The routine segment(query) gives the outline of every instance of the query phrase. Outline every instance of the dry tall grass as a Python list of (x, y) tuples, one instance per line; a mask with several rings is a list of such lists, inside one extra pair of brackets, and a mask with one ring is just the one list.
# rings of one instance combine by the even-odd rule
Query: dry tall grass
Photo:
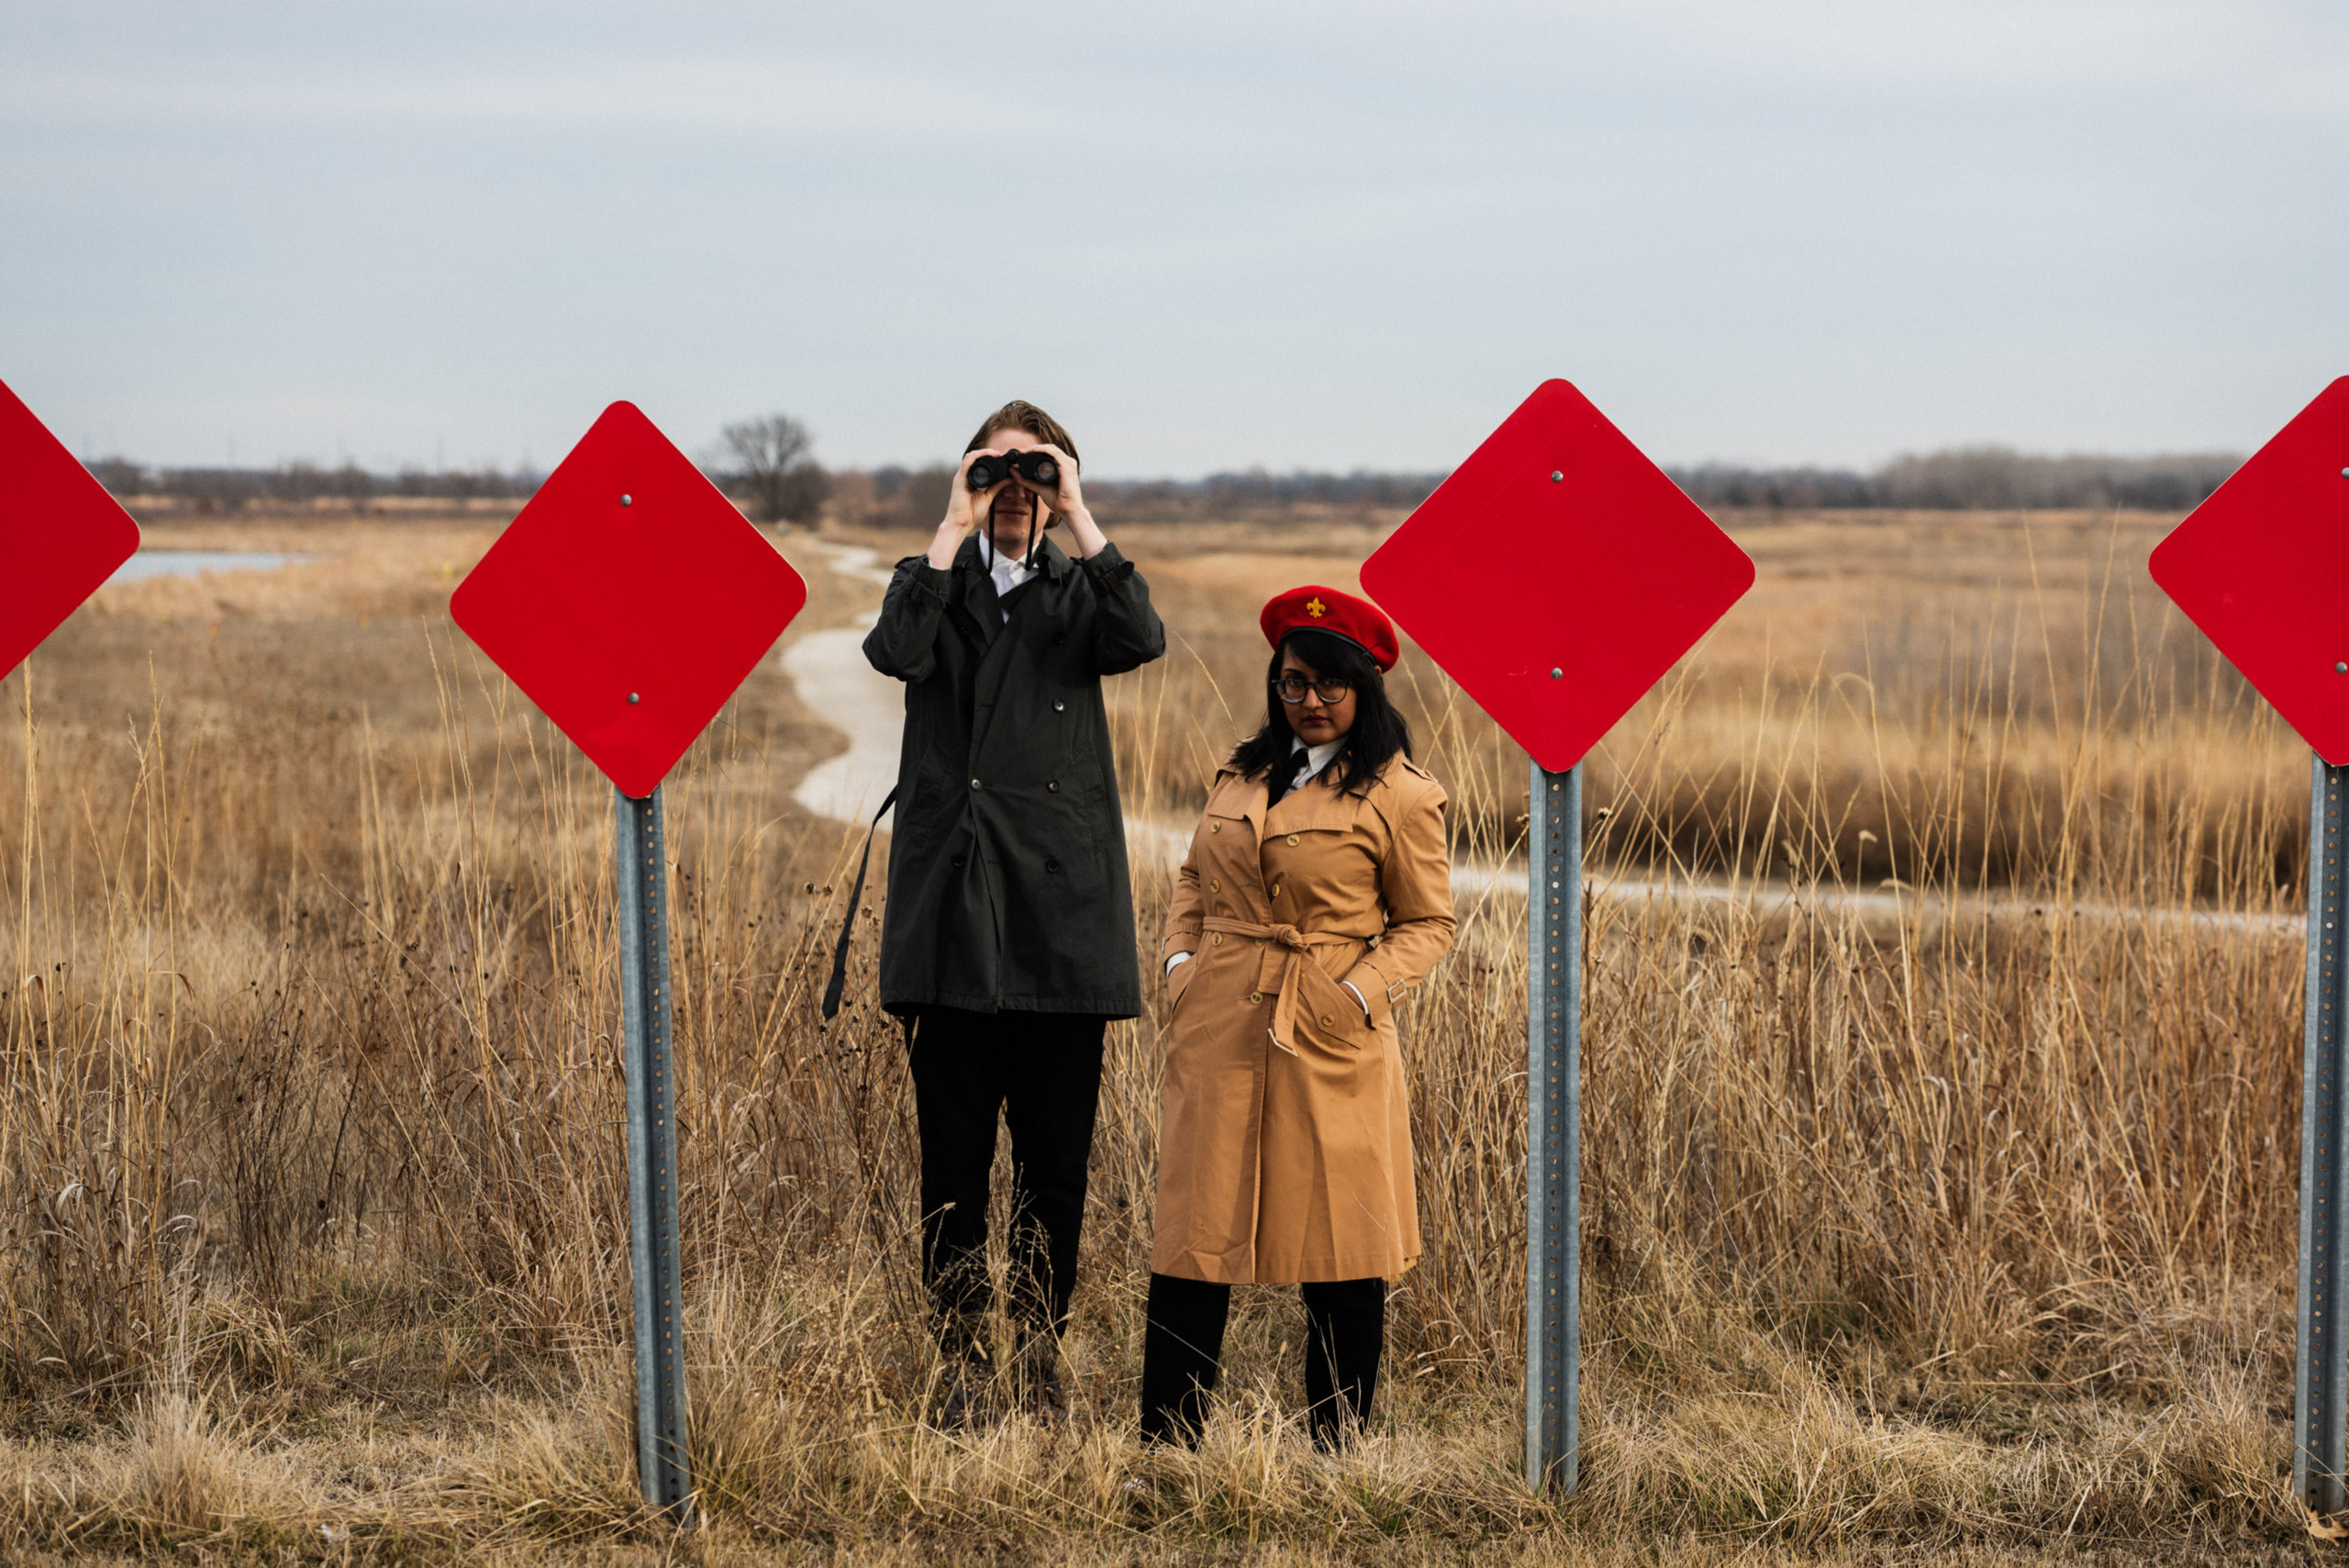
[[(1152, 1026), (1114, 1029), (1071, 1362), (1083, 1417), (1063, 1433), (1017, 1421), (958, 1438), (919, 1425), (930, 1366), (913, 1266), (910, 1109), (896, 1026), (872, 1010), (869, 940), (837, 1027), (815, 1018), (851, 836), (787, 805), (796, 772), (828, 745), (764, 671), (670, 788), (682, 1167), (702, 1554), (854, 1548), (885, 1558), (1449, 1560), (1476, 1545), (1508, 1561), (1868, 1552), (2297, 1553), (2288, 1451), (2300, 940), (2290, 926), (2295, 751), (2100, 555), (2101, 530), (2054, 518), (2035, 595), (2020, 528), (1949, 543), (2013, 566), (2003, 586), (1952, 571), (1898, 588), (1925, 525), (1883, 521), (1873, 574), (1829, 591), (1794, 570), (1869, 542), (1752, 535), (1768, 588), (1594, 760), (1595, 859), (1638, 877), (1592, 899), (1586, 1055), (1586, 1487), (1559, 1507), (1516, 1477), (1522, 1232), (1522, 900), (1495, 885), (1463, 900), (1461, 940), (1408, 1017), (1428, 1256), (1397, 1291), (1378, 1432), (1344, 1462), (1315, 1460), (1298, 1434), (1294, 1292), (1240, 1293), (1224, 1411), (1198, 1455), (1144, 1453), (1130, 1441), (1157, 1101)], [(6, 686), (16, 717), (0, 740), (0, 945), (17, 958), (0, 1003), (0, 1279), (10, 1447), (0, 1452), (0, 1546), (33, 1551), (578, 1555), (662, 1539), (633, 1494), (608, 788), (450, 631), (437, 606), (481, 532), (349, 535), (353, 556), (264, 579), (112, 590)], [(1182, 643), (1115, 697), (1132, 810), (1179, 821), (1262, 669), (1252, 614), (1264, 589), (1339, 574), (1361, 540), (1266, 555), (1248, 538), (1132, 539)], [(1459, 801), (1464, 859), (1505, 863), (1522, 806), (1523, 764), (1431, 671), (1411, 672), (1426, 751)], [(1873, 606), (1900, 647), (1816, 637), (1833, 604)], [(791, 546), (821, 590), (807, 624), (838, 623), (861, 595)], [(1137, 864), (1145, 949), (1166, 900), (1168, 868)]]

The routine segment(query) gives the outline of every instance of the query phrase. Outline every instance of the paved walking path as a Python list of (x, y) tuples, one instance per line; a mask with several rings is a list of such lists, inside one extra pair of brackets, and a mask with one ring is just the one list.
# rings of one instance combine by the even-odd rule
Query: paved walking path
[[(810, 770), (795, 793), (796, 803), (817, 816), (863, 824), (870, 818), (896, 780), (904, 702), (901, 684), (872, 669), (861, 649), (878, 610), (860, 613), (850, 626), (810, 632), (784, 651), (781, 666), (793, 679), (802, 704), (821, 720), (849, 737), (849, 750)], [(871, 549), (819, 543), (833, 573), (886, 586), (891, 574)]]

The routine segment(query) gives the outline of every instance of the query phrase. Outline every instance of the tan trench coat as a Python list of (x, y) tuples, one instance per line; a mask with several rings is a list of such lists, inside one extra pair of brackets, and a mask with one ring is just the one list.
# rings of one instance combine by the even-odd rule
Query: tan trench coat
[[(1167, 1044), (1152, 1271), (1215, 1283), (1302, 1282), (1398, 1277), (1420, 1254), (1408, 1099), (1392, 1006), (1449, 948), (1454, 928), (1442, 787), (1423, 769), (1397, 756), (1364, 794), (1338, 794), (1320, 774), (1268, 808), (1265, 782), (1219, 773), (1179, 875), (1161, 956), (1194, 954), (1169, 975), (1172, 1012)], [(1338, 981), (1350, 980), (1370, 1006), (1369, 1018)]]

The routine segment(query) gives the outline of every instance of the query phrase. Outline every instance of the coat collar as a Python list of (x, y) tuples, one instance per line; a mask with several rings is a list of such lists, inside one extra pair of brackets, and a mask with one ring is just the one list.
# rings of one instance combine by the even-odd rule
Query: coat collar
[[(959, 546), (953, 565), (992, 595), (993, 584), (982, 557), (982, 544), (976, 530)], [(1063, 582), (1074, 565), (1048, 531), (1037, 548), (1035, 557), (1038, 572), (1055, 583)]]
[(1267, 811), (1268, 791), (1265, 781), (1261, 778), (1250, 779), (1226, 769), (1219, 772), (1215, 784), (1211, 786), (1208, 809), (1220, 815), (1242, 817), (1249, 822), (1253, 835), (1261, 840)]
[(1036, 554), (1041, 570), (1051, 582), (1057, 584), (1063, 582), (1074, 569), (1074, 562), (1061, 549), (1048, 532)]
[[(982, 649), (991, 646), (1004, 627), (1003, 607), (981, 552), (981, 541), (975, 530), (958, 549), (952, 563), (952, 602), (967, 617), (967, 629)], [(1048, 534), (1036, 550), (1037, 575), (1054, 586), (1063, 583), (1073, 570), (1073, 563)]]
[[(1278, 832), (1346, 828), (1353, 823), (1364, 800), (1359, 794), (1342, 794), (1330, 787), (1327, 770), (1291, 790), (1265, 814), (1281, 817)], [(1260, 788), (1260, 796), (1269, 794)]]

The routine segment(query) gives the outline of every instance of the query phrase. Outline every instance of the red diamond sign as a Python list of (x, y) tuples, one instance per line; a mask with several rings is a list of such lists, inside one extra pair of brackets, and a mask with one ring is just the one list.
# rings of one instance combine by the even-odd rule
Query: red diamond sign
[(2154, 581), (2329, 764), (2349, 763), (2349, 377), (2336, 380), (2156, 546), (2148, 563)]
[(606, 410), (455, 591), (450, 606), (456, 622), (625, 795), (649, 795), (806, 604), (807, 585), (788, 562), (634, 405), (619, 401)]
[(1363, 587), (1545, 770), (1572, 767), (1753, 583), (1752, 561), (1569, 383), (1554, 379), (1541, 385), (1362, 566)]
[(0, 551), (5, 551), (10, 569), (0, 576), (0, 675), (11, 671), (137, 550), (140, 537), (135, 522), (92, 475), (5, 384), (0, 384)]

